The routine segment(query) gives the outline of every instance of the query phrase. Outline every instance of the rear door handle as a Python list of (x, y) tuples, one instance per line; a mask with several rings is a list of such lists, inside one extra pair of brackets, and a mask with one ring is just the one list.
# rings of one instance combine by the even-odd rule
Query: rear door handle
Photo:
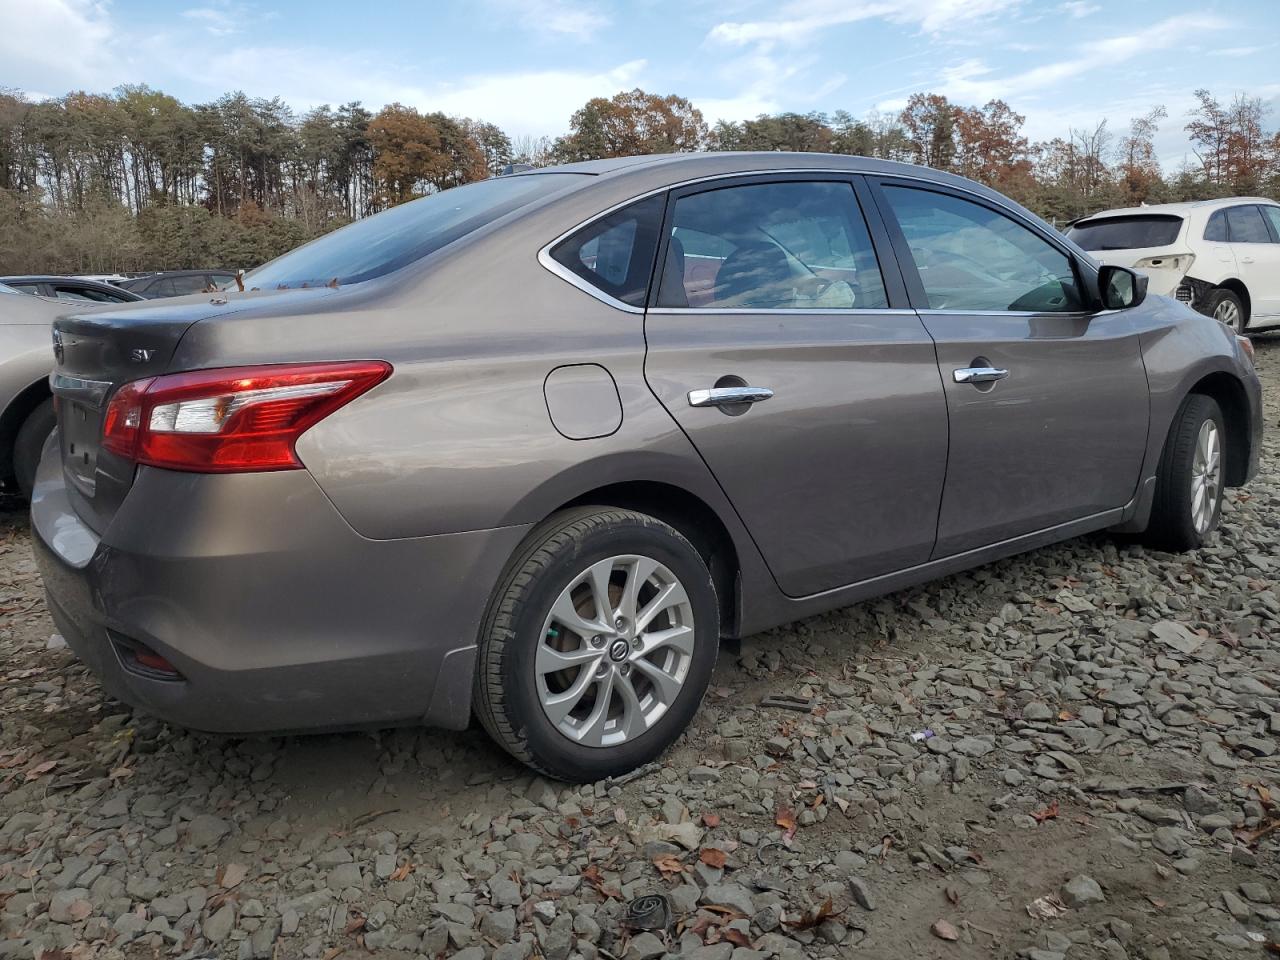
[(707, 407), (759, 402), (773, 397), (774, 393), (770, 388), (744, 386), (720, 387), (706, 389), (689, 390), (687, 397), (689, 405), (693, 407)]
[(992, 367), (969, 367), (954, 369), (953, 374), (955, 382), (973, 384), (988, 383), (1006, 379), (1010, 372), (1006, 369)]

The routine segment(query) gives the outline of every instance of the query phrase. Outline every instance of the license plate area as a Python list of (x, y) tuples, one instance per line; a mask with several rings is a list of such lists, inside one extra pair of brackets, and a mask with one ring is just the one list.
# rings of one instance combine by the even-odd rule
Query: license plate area
[(64, 473), (83, 494), (92, 497), (96, 484), (97, 459), (100, 440), (100, 414), (97, 409), (79, 402), (61, 399), (59, 403), (59, 433)]

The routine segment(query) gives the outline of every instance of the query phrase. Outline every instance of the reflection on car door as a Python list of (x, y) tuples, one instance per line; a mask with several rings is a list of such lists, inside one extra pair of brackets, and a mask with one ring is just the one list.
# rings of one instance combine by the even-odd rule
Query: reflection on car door
[(1280, 241), (1280, 208), (1268, 206), (1247, 205), (1227, 208), (1226, 215), (1229, 233), (1241, 279), (1250, 294), (1250, 323), (1256, 325), (1256, 321), (1272, 322), (1280, 317)]
[[(646, 316), (646, 377), (652, 390), (690, 438), (741, 516), (784, 593), (807, 595), (924, 562), (932, 552), (945, 466), (947, 435), (946, 411), (931, 339), (906, 300), (900, 277), (891, 261), (882, 272), (870, 235), (887, 255), (887, 237), (875, 216), (868, 230), (851, 179), (807, 176), (738, 179), (691, 187), (671, 194), (659, 257), (660, 279)], [(754, 389), (753, 401), (724, 391)]]
[(1081, 293), (1072, 257), (1045, 236), (978, 197), (886, 178), (875, 183), (876, 196), (893, 240), (913, 302), (935, 342), (950, 415), (949, 459), (934, 557), (939, 558), (1108, 511), (1129, 503), (1137, 490), (1148, 426), (1148, 389), (1137, 335), (1126, 312), (1092, 312)]

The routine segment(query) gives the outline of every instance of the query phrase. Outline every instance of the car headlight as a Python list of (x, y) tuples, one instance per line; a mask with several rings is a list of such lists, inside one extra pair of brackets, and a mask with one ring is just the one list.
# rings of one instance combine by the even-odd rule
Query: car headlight
[(1194, 254), (1178, 254), (1174, 255), (1155, 256), (1143, 258), (1134, 264), (1135, 269), (1148, 269), (1172, 270), (1183, 274), (1189, 270), (1194, 260)]
[(1243, 355), (1247, 356), (1252, 365), (1255, 353), (1253, 344), (1249, 337), (1236, 334), (1235, 339), (1239, 350)]

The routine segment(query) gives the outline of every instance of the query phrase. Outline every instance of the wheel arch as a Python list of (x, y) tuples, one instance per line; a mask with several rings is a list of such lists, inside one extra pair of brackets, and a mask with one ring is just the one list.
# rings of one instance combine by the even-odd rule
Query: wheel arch
[(1221, 281), (1217, 284), (1218, 288), (1228, 290), (1237, 295), (1241, 300), (1244, 311), (1244, 321), (1247, 325), (1252, 313), (1251, 299), (1246, 285), (1239, 278), (1231, 277)]
[(721, 634), (736, 637), (740, 620), (740, 560), (734, 539), (718, 513), (705, 500), (681, 487), (664, 481), (637, 480), (613, 483), (594, 488), (560, 505), (556, 510), (585, 506), (603, 506), (627, 509), (650, 515), (672, 526), (688, 539), (707, 563), (715, 587), (720, 610)]
[(1248, 397), (1243, 386), (1236, 376), (1224, 371), (1217, 371), (1203, 376), (1193, 384), (1187, 393), (1208, 396), (1216, 401), (1223, 413), (1227, 435), (1227, 452), (1225, 468), (1225, 486), (1238, 486), (1246, 481), (1249, 467), (1250, 429), (1250, 409)]
[(23, 423), (37, 407), (52, 396), (47, 378), (42, 378), (18, 391), (0, 414), (0, 479), (12, 480), (14, 468), (14, 445), (19, 431)]

